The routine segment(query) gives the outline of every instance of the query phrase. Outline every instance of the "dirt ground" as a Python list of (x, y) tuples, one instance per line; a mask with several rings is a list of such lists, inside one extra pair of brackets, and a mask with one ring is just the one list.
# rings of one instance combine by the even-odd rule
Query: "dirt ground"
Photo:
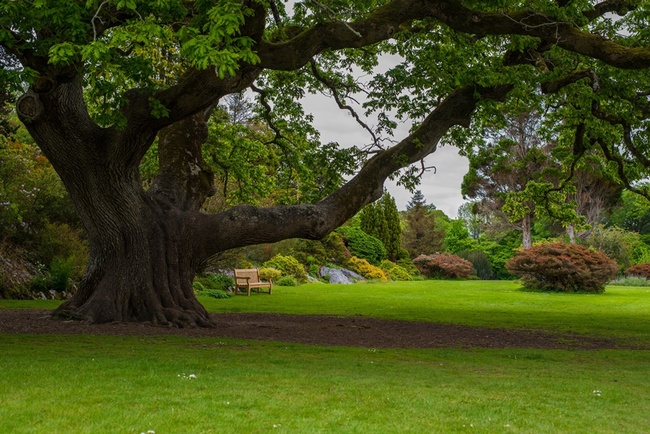
[(177, 335), (192, 337), (222, 337), (298, 343), (312, 345), (345, 346), (373, 348), (529, 348), (552, 349), (648, 349), (612, 339), (566, 333), (551, 333), (532, 330), (513, 330), (498, 328), (473, 327), (431, 323), (389, 320), (364, 317), (336, 317), (330, 316), (234, 313), (211, 314), (216, 327), (187, 329), (156, 327), (136, 323), (88, 324), (75, 321), (53, 320), (46, 310), (0, 310), (0, 333), (33, 334), (83, 334), (128, 336)]

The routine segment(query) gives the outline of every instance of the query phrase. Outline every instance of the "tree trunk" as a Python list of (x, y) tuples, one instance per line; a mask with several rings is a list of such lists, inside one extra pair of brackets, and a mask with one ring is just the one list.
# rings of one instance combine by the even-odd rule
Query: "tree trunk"
[[(205, 249), (197, 248), (196, 238), (192, 236), (197, 218), (195, 210), (210, 191), (209, 175), (195, 167), (203, 161), (188, 157), (184, 162), (171, 152), (169, 159), (177, 159), (178, 170), (194, 175), (198, 180), (194, 183), (185, 179), (184, 195), (180, 197), (181, 188), (174, 186), (171, 177), (165, 177), (163, 187), (152, 193), (144, 192), (137, 165), (155, 137), (155, 131), (139, 125), (118, 130), (98, 128), (88, 116), (83, 100), (81, 81), (59, 84), (53, 91), (41, 94), (30, 91), (18, 101), (17, 112), (62, 179), (77, 209), (88, 236), (90, 247), (89, 263), (77, 293), (55, 311), (55, 315), (85, 320), (94, 323), (133, 321), (162, 325), (191, 326), (207, 326), (211, 323), (207, 312), (194, 296), (192, 282), (196, 271), (206, 257)], [(191, 118), (178, 124), (179, 129), (194, 125), (195, 141), (188, 130), (176, 135), (173, 130), (166, 135), (178, 148), (201, 152), (198, 143), (205, 139), (205, 124), (198, 114), (196, 119)]]
[(532, 247), (532, 228), (531, 221), (532, 219), (530, 214), (526, 214), (522, 221), (522, 244), (524, 249), (528, 249)]
[(575, 244), (576, 242), (575, 227), (573, 224), (569, 224), (566, 229), (567, 234), (569, 239), (569, 243), (571, 244)]
[(209, 326), (211, 322), (207, 312), (194, 296), (192, 282), (199, 263), (193, 261), (193, 246), (188, 240), (184, 215), (152, 201), (139, 210), (140, 215), (136, 216), (131, 208), (122, 211), (122, 218), (130, 222), (117, 234), (113, 235), (109, 232), (96, 236), (92, 239), (91, 255), (87, 273), (74, 297), (56, 310), (55, 315), (85, 320), (94, 323), (136, 321), (155, 325), (196, 326)]

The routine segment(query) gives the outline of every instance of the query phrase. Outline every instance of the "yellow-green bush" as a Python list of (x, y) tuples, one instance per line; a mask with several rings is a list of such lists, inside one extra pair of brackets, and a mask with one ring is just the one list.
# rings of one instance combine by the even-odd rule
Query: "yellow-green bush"
[(388, 260), (384, 260), (380, 265), (380, 267), (389, 278), (394, 281), (411, 281), (412, 277), (406, 269)]
[(281, 271), (283, 276), (294, 276), (299, 282), (303, 282), (307, 280), (307, 274), (305, 269), (294, 256), (278, 254), (262, 265), (266, 268), (274, 268)]
[(389, 279), (387, 277), (382, 269), (369, 263), (367, 260), (353, 256), (349, 258), (347, 266), (353, 271), (357, 273), (367, 279), (373, 279), (385, 281)]
[(261, 268), (259, 271), (260, 279), (271, 282), (275, 282), (279, 280), (282, 276), (282, 272), (279, 270), (274, 268), (268, 267), (264, 267), (266, 268)]

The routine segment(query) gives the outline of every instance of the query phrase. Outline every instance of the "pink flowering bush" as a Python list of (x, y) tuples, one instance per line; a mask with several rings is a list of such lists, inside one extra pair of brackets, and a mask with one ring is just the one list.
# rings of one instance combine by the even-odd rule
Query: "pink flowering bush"
[(642, 263), (644, 264), (639, 264), (629, 267), (625, 272), (625, 277), (641, 277), (646, 279), (650, 279), (650, 263)]
[(568, 292), (591, 292), (598, 293), (603, 292), (607, 283), (614, 278), (618, 270), (618, 264), (604, 253), (578, 245), (559, 243), (558, 242), (535, 246), (529, 249), (521, 250), (505, 265), (509, 272), (520, 278), (524, 286), (529, 289), (538, 290)]
[(440, 253), (431, 255), (420, 255), (413, 260), (413, 264), (416, 266), (423, 276), (442, 279), (464, 278), (468, 278), (476, 273), (472, 263), (456, 255), (448, 253)]

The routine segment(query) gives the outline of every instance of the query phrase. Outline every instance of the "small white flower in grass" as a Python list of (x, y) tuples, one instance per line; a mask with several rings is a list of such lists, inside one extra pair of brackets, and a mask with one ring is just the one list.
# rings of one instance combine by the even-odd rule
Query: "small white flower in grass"
[(188, 375), (184, 373), (181, 375), (180, 373), (178, 376), (179, 378), (188, 379), (195, 379), (198, 377), (194, 374), (190, 374)]
[(592, 391), (592, 392), (595, 396), (600, 397), (602, 393), (600, 390), (595, 389), (595, 390)]

